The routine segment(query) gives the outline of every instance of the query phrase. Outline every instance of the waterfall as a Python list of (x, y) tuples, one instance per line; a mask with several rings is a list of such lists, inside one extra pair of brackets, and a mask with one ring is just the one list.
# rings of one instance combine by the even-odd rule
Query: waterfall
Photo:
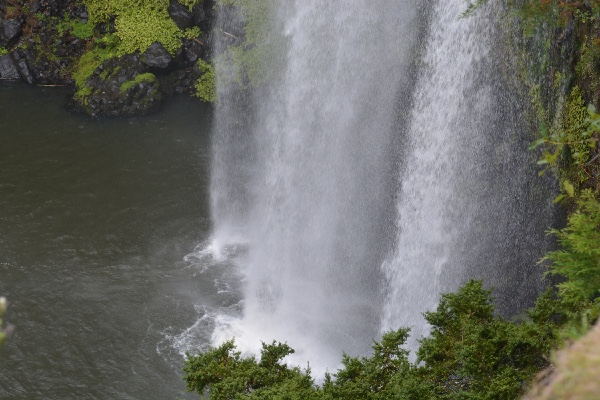
[[(257, 352), (261, 341), (284, 340), (298, 351), (291, 362), (303, 365), (309, 360), (314, 372), (338, 366), (343, 352), (353, 355), (368, 353), (372, 340), (384, 330), (411, 325), (418, 336), (427, 332), (420, 313), (435, 306), (440, 291), (454, 289), (469, 276), (484, 277), (506, 288), (506, 298), (514, 298), (507, 289), (531, 280), (531, 267), (539, 254), (531, 251), (531, 242), (544, 235), (539, 221), (546, 213), (528, 214), (539, 198), (528, 190), (531, 170), (519, 127), (519, 112), (505, 92), (491, 60), (494, 31), (488, 12), (471, 19), (459, 19), (464, 0), (438, 1), (427, 11), (427, 41), (421, 37), (425, 9), (410, 0), (275, 1), (271, 11), (273, 32), (283, 44), (276, 47), (277, 76), (255, 89), (245, 89), (245, 96), (230, 85), (220, 84), (213, 139), (212, 192), (214, 258), (234, 257), (243, 283), (241, 309), (217, 319), (212, 339), (216, 343), (234, 336), (241, 350)], [(223, 8), (217, 24), (235, 26), (229, 8)], [(218, 53), (233, 34), (216, 42)]]
[(483, 279), (485, 284), (495, 288), (499, 310), (509, 315), (523, 310), (536, 295), (541, 286), (539, 268), (534, 267), (546, 246), (543, 230), (552, 222), (551, 195), (547, 189), (535, 187), (536, 174), (532, 155), (527, 153), (527, 133), (520, 103), (507, 87), (509, 81), (502, 76), (503, 43), (496, 29), (500, 9), (483, 8), (474, 17), (460, 18), (465, 3), (461, 0), (437, 1), (431, 12), (429, 30), (410, 113), (406, 149), (405, 169), (401, 178), (397, 205), (396, 246), (382, 267), (387, 285), (387, 295), (384, 304), (381, 327), (382, 332), (402, 326), (412, 327), (411, 348), (417, 348), (416, 340), (429, 330), (421, 314), (436, 307), (440, 294), (453, 291), (470, 278)]

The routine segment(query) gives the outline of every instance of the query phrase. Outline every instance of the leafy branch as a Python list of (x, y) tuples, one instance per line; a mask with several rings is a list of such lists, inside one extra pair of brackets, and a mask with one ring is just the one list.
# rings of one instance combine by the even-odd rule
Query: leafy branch
[[(543, 175), (548, 169), (558, 166), (560, 160), (563, 159), (565, 154), (569, 154), (570, 161), (574, 164), (583, 168), (592, 164), (600, 155), (600, 153), (591, 158), (589, 156), (589, 149), (593, 149), (598, 147), (599, 136), (600, 132), (600, 115), (594, 106), (590, 104), (587, 108), (587, 115), (581, 123), (567, 130), (551, 130), (550, 132), (543, 126), (541, 132), (543, 136), (536, 140), (529, 146), (529, 150), (533, 150), (543, 145), (544, 149), (541, 157), (536, 164), (546, 166), (545, 170), (540, 171), (539, 176)], [(566, 193), (570, 197), (574, 197), (574, 185), (568, 180), (563, 180), (563, 187)], [(555, 203), (563, 199), (566, 195), (560, 195), (555, 200)]]

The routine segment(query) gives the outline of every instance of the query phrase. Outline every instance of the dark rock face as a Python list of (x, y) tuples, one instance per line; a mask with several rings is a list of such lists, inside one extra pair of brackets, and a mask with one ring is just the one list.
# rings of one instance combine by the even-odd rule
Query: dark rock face
[(0, 56), (0, 79), (18, 80), (20, 76), (9, 55)]
[(184, 40), (184, 55), (186, 60), (190, 63), (194, 63), (205, 54), (205, 50), (206, 46), (204, 46), (200, 40)]
[(195, 25), (200, 27), (203, 32), (209, 32), (212, 28), (212, 21), (214, 20), (215, 2), (214, 0), (201, 0), (193, 7), (192, 12)]
[(125, 116), (144, 115), (156, 111), (160, 106), (162, 98), (158, 82), (152, 75), (151, 79), (139, 80), (140, 76), (148, 72), (148, 66), (142, 62), (140, 55), (134, 54), (108, 60), (98, 67), (87, 81), (86, 86), (91, 93), (81, 100), (82, 106), (85, 112), (94, 117), (101, 116), (121, 117)]
[(10, 56), (17, 71), (20, 77), (25, 81), (30, 84), (34, 84), (35, 80), (32, 74), (29, 69), (28, 64), (26, 59), (27, 53), (21, 50), (13, 51)]
[(184, 94), (193, 95), (195, 90), (194, 87), (195, 82), (201, 75), (200, 71), (194, 67), (195, 68), (179, 69), (169, 74), (156, 76), (160, 83), (160, 87), (164, 94), (170, 95), (177, 94)]
[(0, 19), (0, 46), (6, 46), (14, 42), (21, 35), (22, 31), (22, 24), (20, 20), (14, 19)]
[(183, 30), (190, 28), (194, 26), (194, 17), (187, 7), (174, 0), (172, 0), (169, 5), (168, 10), (170, 16), (178, 27)]
[(160, 42), (155, 42), (145, 51), (143, 59), (146, 65), (154, 69), (163, 70), (167, 69), (173, 60), (173, 59), (167, 50), (163, 46)]

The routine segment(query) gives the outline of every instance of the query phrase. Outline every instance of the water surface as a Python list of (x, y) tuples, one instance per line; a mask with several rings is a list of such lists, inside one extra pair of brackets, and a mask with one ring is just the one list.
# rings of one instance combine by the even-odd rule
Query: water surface
[(14, 83), (0, 83), (0, 294), (8, 297), (10, 305), (6, 319), (17, 326), (16, 336), (0, 350), (0, 399), (161, 399), (188, 398), (181, 380), (181, 356), (172, 339), (197, 321), (201, 311), (193, 305), (216, 306), (224, 297), (215, 289), (213, 272), (200, 273), (198, 264), (184, 261), (184, 257), (207, 238), (210, 228), (207, 194), (211, 108), (192, 99), (177, 98), (167, 104), (160, 113), (148, 117), (117, 120), (95, 120), (65, 112), (60, 108), (67, 91), (59, 88), (36, 88)]

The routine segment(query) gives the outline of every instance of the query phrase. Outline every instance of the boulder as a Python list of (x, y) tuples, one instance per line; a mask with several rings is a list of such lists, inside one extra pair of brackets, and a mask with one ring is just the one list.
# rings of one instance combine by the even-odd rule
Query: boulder
[(194, 26), (194, 17), (192, 13), (187, 7), (181, 4), (175, 0), (171, 0), (168, 8), (168, 12), (171, 18), (180, 29), (184, 30), (190, 28)]
[(202, 0), (197, 3), (192, 9), (193, 19), (194, 25), (199, 26), (201, 30), (207, 32), (211, 30), (212, 26), (212, 22), (217, 17), (214, 15), (215, 5), (215, 0)]
[(195, 40), (184, 40), (184, 53), (186, 61), (190, 63), (195, 63), (203, 54), (205, 50), (203, 45), (199, 41)]
[(35, 79), (30, 70), (26, 58), (26, 53), (22, 50), (16, 50), (9, 55), (12, 59), (13, 65), (16, 69), (20, 77), (25, 81), (30, 84), (35, 84)]
[(16, 80), (20, 79), (20, 75), (14, 65), (12, 60), (9, 55), (0, 56), (0, 79), (5, 80)]
[(167, 69), (173, 60), (173, 59), (167, 50), (163, 46), (160, 42), (156, 42), (148, 47), (143, 56), (143, 60), (146, 65), (152, 69), (156, 69), (161, 70)]
[(102, 116), (121, 117), (146, 114), (156, 111), (160, 107), (162, 96), (158, 82), (152, 74), (148, 73), (148, 66), (143, 62), (138, 54), (132, 54), (108, 60), (98, 67), (87, 80), (86, 87), (75, 94), (74, 99), (87, 114), (94, 117)]
[(0, 18), (0, 46), (6, 46), (13, 42), (21, 35), (22, 31), (22, 25), (20, 21), (16, 19), (7, 19), (1, 20)]

